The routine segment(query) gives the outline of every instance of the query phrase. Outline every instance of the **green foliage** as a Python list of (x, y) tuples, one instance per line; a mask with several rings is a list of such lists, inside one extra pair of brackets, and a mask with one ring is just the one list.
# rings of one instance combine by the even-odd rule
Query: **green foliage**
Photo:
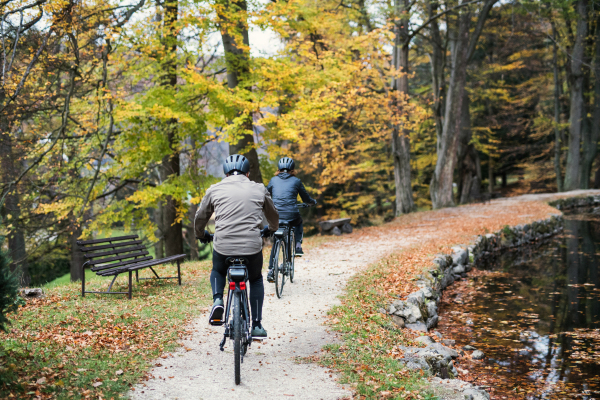
[[(10, 323), (7, 316), (11, 312), (15, 312), (23, 302), (19, 295), (19, 281), (17, 275), (10, 271), (10, 260), (4, 250), (0, 247), (0, 330), (5, 331), (7, 330), (7, 325)], [(3, 239), (0, 237), (0, 246)]]

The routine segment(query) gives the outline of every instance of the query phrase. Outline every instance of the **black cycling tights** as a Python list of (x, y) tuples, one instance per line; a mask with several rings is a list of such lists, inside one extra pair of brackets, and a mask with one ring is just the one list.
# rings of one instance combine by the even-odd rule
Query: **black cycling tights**
[(264, 291), (263, 278), (261, 273), (263, 262), (263, 258), (262, 251), (253, 255), (235, 256), (223, 255), (213, 250), (213, 267), (210, 278), (213, 295), (213, 300), (217, 298), (223, 298), (223, 294), (226, 282), (228, 266), (225, 260), (230, 257), (244, 257), (249, 260), (248, 272), (250, 291), (249, 299), (251, 308), (252, 318), (255, 324), (261, 321), (262, 317), (262, 310), (264, 298)]

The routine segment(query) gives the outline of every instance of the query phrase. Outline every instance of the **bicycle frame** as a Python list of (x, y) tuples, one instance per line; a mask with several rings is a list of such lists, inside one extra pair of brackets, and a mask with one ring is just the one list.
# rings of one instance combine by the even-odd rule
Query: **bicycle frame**
[(283, 233), (279, 234), (275, 231), (274, 238), (274, 242), (273, 249), (277, 243), (284, 240), (286, 250), (285, 253), (285, 257), (286, 261), (290, 262), (290, 253), (291, 245), (295, 245), (295, 243), (291, 243), (292, 236), (291, 234), (292, 226), (286, 224), (282, 225), (283, 229)]
[[(220, 350), (223, 351), (227, 338), (233, 339), (233, 332), (232, 321), (230, 321), (231, 308), (233, 307), (233, 297), (235, 293), (241, 293), (241, 300), (243, 319), (246, 323), (248, 328), (243, 331), (247, 334), (247, 341), (243, 344), (250, 346), (252, 341), (251, 333), (250, 332), (251, 320), (248, 294), (247, 289), (248, 285), (248, 281), (235, 282), (229, 281), (229, 276), (228, 279), (229, 288), (228, 292), (224, 318), (225, 324), (225, 329), (224, 336), (220, 344)], [(242, 264), (235, 264), (230, 266), (230, 268), (237, 267), (246, 269), (246, 266)]]

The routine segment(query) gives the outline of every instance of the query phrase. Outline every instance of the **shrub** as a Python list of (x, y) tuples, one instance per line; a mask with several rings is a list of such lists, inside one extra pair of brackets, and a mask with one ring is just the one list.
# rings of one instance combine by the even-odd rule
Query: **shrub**
[[(0, 330), (6, 331), (6, 326), (9, 322), (6, 316), (9, 313), (17, 310), (18, 305), (22, 303), (22, 299), (19, 296), (19, 281), (16, 275), (10, 271), (10, 260), (6, 253), (0, 248)], [(0, 246), (2, 242), (2, 238), (0, 238)]]

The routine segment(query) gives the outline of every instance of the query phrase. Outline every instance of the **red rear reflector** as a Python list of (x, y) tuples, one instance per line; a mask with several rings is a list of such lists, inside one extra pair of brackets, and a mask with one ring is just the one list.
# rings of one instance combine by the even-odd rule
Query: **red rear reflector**
[(245, 282), (240, 282), (240, 288), (241, 290), (245, 290), (246, 289), (246, 285)]
[(229, 290), (235, 290), (235, 282), (230, 282), (229, 285)]

